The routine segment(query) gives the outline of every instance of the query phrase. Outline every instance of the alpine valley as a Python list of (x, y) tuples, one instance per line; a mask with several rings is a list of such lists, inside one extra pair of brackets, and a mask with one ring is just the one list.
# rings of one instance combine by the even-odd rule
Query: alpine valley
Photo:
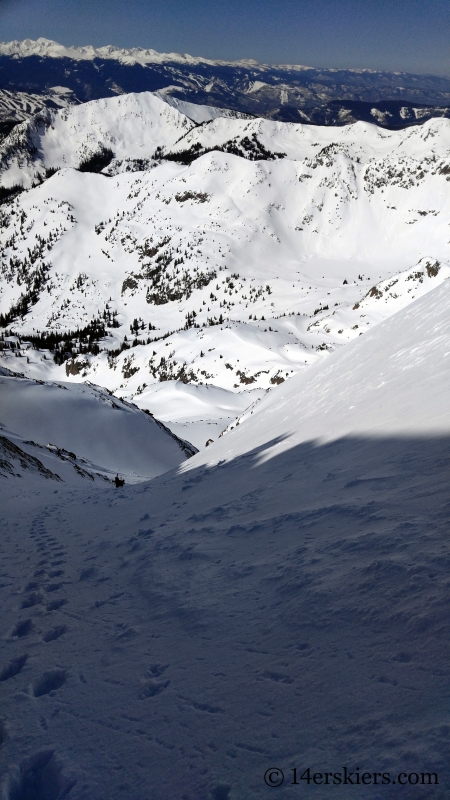
[(2, 365), (34, 379), (94, 383), (152, 413), (197, 448), (216, 438), (236, 416), (270, 389), (358, 337), (450, 276), (450, 121), (438, 119), (395, 133), (362, 122), (338, 128), (229, 117), (210, 107), (182, 105), (183, 111), (148, 92), (95, 101), (55, 112), (48, 110), (15, 127), (0, 145), (0, 177), (4, 201), (1, 212), (1, 291)]

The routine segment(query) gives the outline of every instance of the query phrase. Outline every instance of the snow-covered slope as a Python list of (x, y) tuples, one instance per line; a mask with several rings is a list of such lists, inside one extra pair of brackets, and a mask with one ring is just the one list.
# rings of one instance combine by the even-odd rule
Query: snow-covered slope
[(170, 148), (195, 125), (190, 119), (152, 93), (140, 93), (69, 107), (59, 112), (44, 111), (28, 123), (17, 126), (3, 142), (0, 148), (0, 157), (2, 165), (2, 185), (6, 187), (19, 183), (28, 188), (40, 177), (44, 177), (47, 170), (79, 166), (102, 148), (112, 149), (117, 159), (140, 159), (151, 160), (156, 148), (163, 143)]
[(447, 800), (450, 776), (448, 761), (448, 648), (449, 374), (450, 335), (448, 325), (450, 285), (447, 281), (320, 364), (277, 389), (234, 430), (179, 471), (121, 491), (69, 490), (48, 480), (39, 495), (28, 493), (26, 483), (2, 498), (1, 672), (2, 720), (1, 770), (5, 800), (26, 797), (30, 784), (39, 798), (66, 796), (73, 800), (128, 796), (136, 800), (256, 800), (275, 795), (270, 781), (285, 779), (278, 795), (381, 800), (392, 798)]
[[(158, 414), (163, 395), (168, 408), (180, 408), (180, 395), (190, 412), (165, 421), (190, 426), (181, 434), (201, 446), (229, 424), (233, 408), (237, 414), (255, 399), (250, 390), (262, 393), (323, 358), (448, 278), (450, 259), (448, 228), (450, 221), (450, 121), (437, 119), (406, 131), (386, 132), (362, 123), (339, 129), (220, 117), (198, 125), (150, 93), (88, 103), (17, 128), (3, 143), (3, 185), (44, 180), (2, 206), (0, 236), (2, 250), (0, 296), (3, 325), (17, 335), (4, 337), (2, 363), (14, 370), (21, 354), (20, 370), (34, 378), (77, 381), (87, 379)], [(191, 384), (203, 407), (193, 419)], [(205, 388), (212, 385), (223, 391), (215, 395)], [(206, 436), (209, 421), (216, 434)], [(224, 416), (222, 400), (231, 412)], [(30, 344), (19, 346), (19, 336)], [(48, 347), (57, 353), (48, 359)]]
[[(1, 183), (5, 188), (18, 183), (28, 187), (45, 176), (46, 171), (68, 166), (76, 167), (103, 148), (111, 149), (117, 159), (153, 159), (157, 148), (165, 154), (187, 153), (190, 161), (209, 150), (218, 148), (251, 159), (262, 160), (281, 157), (303, 162), (307, 168), (330, 167), (347, 158), (365, 167), (373, 161), (383, 159), (385, 169), (390, 167), (391, 178), (397, 185), (408, 186), (412, 166), (419, 173), (423, 158), (425, 168), (438, 159), (435, 167), (438, 174), (444, 165), (440, 160), (448, 158), (450, 146), (450, 123), (446, 120), (432, 120), (423, 126), (404, 131), (387, 132), (365, 123), (358, 123), (339, 129), (243, 118), (206, 106), (187, 105), (169, 98), (170, 105), (157, 94), (142, 92), (69, 107), (58, 112), (45, 111), (34, 119), (15, 128), (0, 146)], [(372, 165), (366, 179), (369, 189), (373, 183), (379, 186), (378, 165)]]
[(450, 436), (450, 360), (448, 318), (450, 303), (450, 281), (442, 285), (397, 313), (366, 335), (350, 344), (342, 351), (330, 355), (325, 363), (314, 365), (304, 374), (294, 378), (258, 403), (233, 424), (234, 434), (226, 436), (210, 450), (197, 458), (207, 463), (226, 457), (230, 459), (275, 440), (277, 444), (265, 451), (264, 459), (308, 441), (329, 442), (348, 436), (419, 436), (427, 437)]
[[(30, 380), (4, 369), (0, 373), (0, 427), (2, 436), (41, 462), (49, 470), (70, 483), (77, 482), (79, 478), (114, 478), (116, 473), (132, 482), (154, 477), (175, 467), (195, 452), (195, 448), (175, 437), (162, 424), (130, 404), (111, 397), (104, 389), (88, 384), (49, 383)], [(0, 467), (2, 478), (12, 477), (18, 473), (4, 464)], [(30, 465), (24, 464), (22, 469), (27, 470)]]
[(171, 96), (170, 91), (174, 87), (167, 87), (167, 88), (154, 93), (164, 101), (198, 124), (209, 122), (216, 118), (239, 119), (248, 119), (252, 117), (241, 112), (230, 109), (216, 107), (209, 105), (204, 105), (188, 102)]

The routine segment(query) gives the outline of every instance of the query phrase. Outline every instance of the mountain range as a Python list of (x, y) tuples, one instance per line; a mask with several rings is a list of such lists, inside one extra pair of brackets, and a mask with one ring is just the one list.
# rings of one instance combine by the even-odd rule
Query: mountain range
[(449, 219), (450, 121), (438, 119), (401, 131), (388, 131), (361, 122), (337, 128), (228, 117), (210, 107), (183, 106), (197, 121), (152, 93), (140, 93), (85, 103), (58, 111), (48, 110), (15, 127), (0, 145), (0, 185), (4, 200), (1, 213), (1, 320), (4, 327), (2, 365), (38, 380), (91, 381), (160, 417), (178, 435), (199, 447), (218, 436), (256, 398), (359, 336), (447, 279), (450, 273)]
[(343, 125), (362, 120), (393, 129), (421, 123), (433, 117), (448, 117), (450, 113), (450, 79), (445, 77), (363, 69), (325, 69), (296, 65), (276, 65), (260, 64), (251, 59), (234, 62), (217, 61), (173, 53), (161, 54), (150, 49), (134, 48), (128, 50), (111, 46), (99, 47), (65, 47), (47, 39), (0, 43), (0, 133), (9, 131), (13, 125), (29, 116), (38, 106), (54, 108), (69, 103), (78, 103), (132, 92), (153, 91), (188, 102), (230, 109), (243, 113), (283, 121), (302, 122), (320, 125)]

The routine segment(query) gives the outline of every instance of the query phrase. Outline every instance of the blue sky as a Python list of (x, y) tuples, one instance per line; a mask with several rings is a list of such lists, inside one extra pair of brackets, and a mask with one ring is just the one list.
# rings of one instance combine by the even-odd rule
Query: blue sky
[(176, 51), (229, 60), (249, 57), (261, 62), (306, 64), (310, 66), (368, 68), (450, 75), (450, 0), (157, 0), (7, 0), (0, 0), (0, 40), (46, 37), (67, 44), (83, 44), (151, 47), (162, 52)]

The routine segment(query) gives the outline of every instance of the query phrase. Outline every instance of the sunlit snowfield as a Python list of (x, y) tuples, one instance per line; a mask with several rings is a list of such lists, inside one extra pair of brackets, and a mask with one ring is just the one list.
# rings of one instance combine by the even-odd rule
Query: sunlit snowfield
[[(35, 183), (58, 169), (52, 177), (3, 208), (1, 304), (9, 325), (18, 335), (75, 332), (94, 324), (108, 336), (100, 340), (100, 354), (87, 353), (77, 338), (57, 344), (65, 360), (59, 367), (43, 352), (30, 350), (20, 363), (7, 350), (2, 365), (35, 378), (94, 382), (149, 410), (198, 447), (217, 435), (250, 403), (281, 382), (355, 338), (445, 280), (449, 274), (449, 180), (450, 121), (434, 119), (420, 127), (390, 133), (362, 122), (338, 129), (212, 116), (214, 110), (197, 108), (196, 123), (149, 92), (89, 103), (16, 128), (1, 144), (3, 186)], [(102, 146), (116, 156), (103, 171), (114, 177), (73, 170)], [(154, 159), (156, 153), (185, 158), (186, 164)], [(14, 311), (24, 299), (29, 310), (22, 320)]]

